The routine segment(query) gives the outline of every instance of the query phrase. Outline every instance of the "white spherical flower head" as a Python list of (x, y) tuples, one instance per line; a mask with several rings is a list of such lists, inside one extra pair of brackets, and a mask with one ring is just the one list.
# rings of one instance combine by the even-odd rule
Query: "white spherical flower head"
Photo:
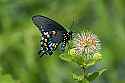
[(76, 51), (78, 54), (84, 54), (87, 55), (85, 54), (89, 55), (87, 54), (91, 55), (97, 53), (101, 48), (100, 40), (99, 40), (95, 34), (89, 32), (85, 32), (81, 34), (78, 34), (74, 39), (74, 43)]

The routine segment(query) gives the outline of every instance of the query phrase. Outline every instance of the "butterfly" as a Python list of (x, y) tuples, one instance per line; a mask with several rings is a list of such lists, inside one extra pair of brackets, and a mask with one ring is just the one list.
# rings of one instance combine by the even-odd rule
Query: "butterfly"
[(38, 53), (39, 53), (40, 57), (44, 55), (52, 55), (55, 50), (56, 50), (59, 45), (60, 45), (60, 48), (63, 52), (65, 49), (66, 45), (71, 38), (72, 36), (72, 31), (70, 32), (67, 31), (63, 26), (59, 24), (55, 21), (47, 17), (39, 15), (35, 15), (37, 16), (33, 16), (32, 19), (33, 23), (34, 23), (41, 33), (41, 39), (40, 41), (41, 47)]

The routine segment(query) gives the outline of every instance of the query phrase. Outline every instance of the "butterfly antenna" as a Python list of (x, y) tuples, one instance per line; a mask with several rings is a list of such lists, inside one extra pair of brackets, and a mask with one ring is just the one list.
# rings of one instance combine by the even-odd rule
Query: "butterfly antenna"
[(73, 17), (73, 19), (72, 23), (69, 28), (71, 32), (71, 28), (74, 26), (75, 22), (75, 17)]

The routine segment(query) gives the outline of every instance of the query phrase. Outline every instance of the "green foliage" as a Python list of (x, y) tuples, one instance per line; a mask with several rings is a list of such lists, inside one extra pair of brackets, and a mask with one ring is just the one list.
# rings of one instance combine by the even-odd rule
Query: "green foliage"
[[(67, 50), (64, 52), (62, 56), (57, 51), (51, 56), (43, 56), (41, 59), (37, 53), (39, 49), (40, 43), (39, 44), (40, 38), (40, 34), (37, 28), (33, 24), (31, 20), (32, 16), (38, 14), (47, 16), (53, 19), (63, 25), (66, 29), (70, 29), (74, 32), (80, 32), (84, 29), (86, 29), (97, 34), (102, 42), (102, 48), (103, 48), (101, 53), (103, 58), (102, 60), (102, 64), (109, 67), (111, 71), (107, 73), (105, 72), (100, 79), (96, 79), (94, 83), (125, 83), (125, 75), (124, 71), (125, 67), (125, 50), (124, 52), (125, 46), (125, 22), (124, 24), (125, 18), (125, 0), (53, 0), (0, 0), (0, 69), (0, 83), (79, 83), (76, 81), (72, 80), (72, 72), (79, 69), (79, 66), (62, 61), (55, 56), (58, 56), (67, 59), (67, 61), (72, 62), (73, 59), (81, 65), (81, 61), (75, 59), (75, 57), (71, 60), (68, 58), (72, 57), (68, 55)], [(72, 28), (69, 28), (74, 19), (75, 22)], [(92, 61), (88, 67), (96, 63)], [(86, 81), (79, 81), (84, 83)], [(84, 28), (81, 26), (85, 26)]]
[(95, 72), (89, 73), (88, 74), (86, 78), (88, 79), (86, 80), (93, 81), (94, 80), (99, 76), (101, 75), (106, 71), (108, 70), (104, 68), (102, 69), (101, 69)]
[(14, 79), (10, 76), (12, 75), (6, 74), (2, 74), (3, 72), (2, 73), (2, 68), (0, 66), (0, 83), (17, 83), (17, 81), (13, 80)]

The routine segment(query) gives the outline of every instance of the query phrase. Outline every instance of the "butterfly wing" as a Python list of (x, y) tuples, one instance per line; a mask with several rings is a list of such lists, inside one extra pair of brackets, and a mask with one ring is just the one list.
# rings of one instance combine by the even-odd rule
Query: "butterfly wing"
[(43, 31), (50, 31), (57, 30), (65, 32), (67, 32), (65, 28), (64, 30), (64, 27), (53, 20), (48, 18), (44, 16), (36, 15), (38, 16), (33, 16), (32, 19), (34, 24), (38, 27), (42, 34)]
[(41, 39), (40, 43), (41, 41), (41, 48), (39, 52), (39, 53), (42, 57), (45, 53), (46, 54), (52, 55), (53, 51), (55, 51), (58, 45), (62, 42), (63, 42), (62, 47), (65, 48), (66, 42), (64, 38), (67, 36), (68, 38), (68, 35), (65, 35), (68, 33), (64, 27), (53, 20), (50, 19), (44, 16), (36, 15), (38, 16), (34, 16), (32, 17), (33, 23), (37, 26), (40, 31), (42, 35)]

